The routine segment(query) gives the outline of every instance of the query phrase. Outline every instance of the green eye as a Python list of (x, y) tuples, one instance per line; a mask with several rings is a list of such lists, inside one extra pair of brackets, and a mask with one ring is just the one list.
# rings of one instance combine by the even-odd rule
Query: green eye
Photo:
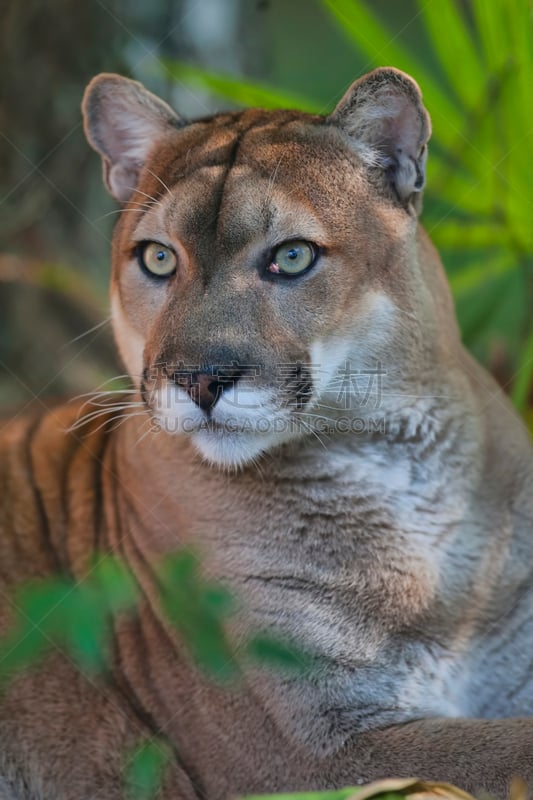
[(302, 240), (293, 240), (282, 245), (276, 249), (272, 261), (268, 267), (269, 271), (276, 274), (295, 275), (302, 273), (312, 266), (316, 257), (316, 251), (314, 246), (309, 242)]
[(170, 248), (155, 242), (148, 242), (141, 246), (139, 252), (139, 256), (142, 266), (150, 273), (159, 277), (165, 277), (169, 276), (175, 271), (177, 264), (177, 258), (174, 252)]

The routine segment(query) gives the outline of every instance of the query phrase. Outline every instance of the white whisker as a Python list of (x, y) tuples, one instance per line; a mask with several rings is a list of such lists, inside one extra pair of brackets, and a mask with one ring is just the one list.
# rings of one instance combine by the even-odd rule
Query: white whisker
[(95, 224), (104, 219), (112, 215), (121, 214), (127, 211), (136, 211), (138, 214), (138, 209), (117, 209), (119, 210), (114, 210), (107, 213), (91, 220), (91, 224)]
[(144, 412), (137, 412), (133, 414), (127, 414), (119, 415), (117, 418), (113, 417), (108, 420), (105, 420), (101, 425), (94, 429), (93, 433), (97, 432), (107, 425), (108, 423), (113, 424), (113, 427), (109, 429), (113, 431), (115, 430), (128, 419), (135, 417), (144, 415), (146, 413)]
[(156, 434), (161, 432), (160, 430), (156, 430), (151, 427), (152, 420), (151, 417), (148, 417), (145, 424), (149, 426), (146, 431), (144, 431), (134, 444), (134, 448), (137, 448), (146, 437), (151, 433)]
[[(335, 418), (329, 417), (325, 415), (312, 413), (312, 412), (305, 411), (303, 412), (293, 412), (295, 416), (299, 419), (306, 418), (317, 419), (321, 421), (326, 421), (332, 423), (336, 422)], [(323, 406), (319, 404), (318, 408), (322, 408)]]
[(112, 215), (121, 214), (128, 212), (132, 212), (139, 213), (139, 210), (149, 211), (152, 207), (151, 205), (145, 202), (142, 203), (134, 201), (129, 201), (129, 205), (133, 205), (139, 208), (129, 208), (131, 207), (116, 209), (111, 211), (99, 217), (92, 220), (92, 224), (98, 222)]
[(281, 164), (283, 157), (283, 153), (279, 159), (273, 172), (269, 180), (266, 192), (264, 201), (265, 205), (268, 204), (271, 199), (275, 182), (279, 168)]
[[(131, 190), (132, 192), (140, 194), (146, 197), (152, 201), (157, 205), (163, 205), (158, 199), (147, 193), (142, 191), (136, 187), (124, 187), (127, 189)], [(128, 205), (136, 201), (134, 201), (128, 200)], [(146, 170), (149, 171), (151, 170)]]
[[(115, 398), (118, 400), (126, 395), (138, 395), (138, 391), (135, 389), (128, 389), (120, 387), (116, 389), (111, 389), (100, 391), (94, 390), (90, 392), (83, 393), (71, 399), (71, 403), (87, 398), (81, 406), (81, 410), (88, 406), (92, 405), (96, 406), (104, 404), (97, 402), (105, 398)], [(108, 380), (101, 385), (109, 382)], [(111, 380), (115, 380), (118, 378), (114, 378)]]
[(111, 420), (116, 412), (121, 412), (136, 408), (141, 408), (145, 409), (144, 403), (138, 402), (131, 403), (127, 403), (112, 405), (102, 408), (100, 408), (87, 414), (80, 416), (67, 430), (68, 432), (72, 432), (102, 416), (108, 415), (110, 420)]
[(109, 408), (114, 407), (112, 403), (107, 401), (114, 399), (119, 402), (121, 401), (125, 404), (131, 402), (124, 397), (125, 394), (137, 395), (136, 391), (130, 390), (132, 391), (127, 393), (118, 391), (116, 392), (101, 394), (101, 396), (90, 398), (82, 405), (82, 408), (86, 407), (105, 408)]
[(82, 338), (97, 330), (101, 328), (105, 325), (110, 322), (111, 318), (112, 317), (108, 317), (77, 336), (69, 341), (62, 345), (61, 350), (78, 341)]
[(172, 193), (169, 188), (160, 177), (150, 170), (149, 168), (145, 167), (146, 171), (159, 181), (161, 184), (166, 190), (171, 197), (172, 197)]
[(253, 457), (250, 462), (263, 482), (265, 482), (265, 476), (261, 466), (258, 457)]
[[(107, 379), (100, 384), (92, 391), (80, 394), (72, 398), (71, 403), (85, 397), (95, 396), (99, 394), (104, 394), (105, 392), (101, 391), (101, 388), (112, 382), (126, 379), (130, 379), (130, 375), (126, 373), (113, 376)], [(105, 390), (114, 393), (120, 392), (125, 393), (135, 392), (135, 389), (118, 389), (114, 390)]]
[(299, 422), (300, 421), (308, 431), (309, 433), (313, 434), (323, 449), (327, 451), (327, 447), (326, 446), (320, 437), (317, 431), (308, 423), (303, 419), (300, 418)]

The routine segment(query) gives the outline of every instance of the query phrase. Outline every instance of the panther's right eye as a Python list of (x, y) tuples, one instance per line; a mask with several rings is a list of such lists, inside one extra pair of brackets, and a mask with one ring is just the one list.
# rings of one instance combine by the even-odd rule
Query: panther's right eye
[(175, 272), (177, 265), (177, 256), (170, 248), (156, 242), (143, 242), (137, 249), (138, 258), (142, 267), (149, 273), (154, 276), (163, 278), (168, 277)]
[(274, 251), (271, 262), (268, 268), (269, 272), (282, 275), (288, 277), (292, 277), (303, 274), (313, 266), (317, 257), (317, 251), (315, 247), (312, 243), (305, 240), (289, 240), (281, 245)]

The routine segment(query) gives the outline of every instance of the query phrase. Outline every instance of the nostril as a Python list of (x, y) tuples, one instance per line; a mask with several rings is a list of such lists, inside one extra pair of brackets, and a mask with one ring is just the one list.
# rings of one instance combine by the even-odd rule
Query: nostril
[(207, 389), (210, 393), (218, 399), (218, 395), (222, 393), (226, 387), (221, 381), (213, 380), (208, 384)]
[(206, 366), (200, 371), (176, 370), (172, 375), (174, 382), (185, 389), (193, 402), (205, 411), (211, 410), (216, 404), (225, 390), (233, 386), (244, 373), (240, 368), (228, 368), (213, 366)]
[(219, 391), (218, 382), (213, 380), (212, 375), (204, 373), (195, 373), (190, 384), (187, 388), (188, 393), (190, 397), (202, 410), (207, 411), (213, 408), (218, 400), (220, 389)]

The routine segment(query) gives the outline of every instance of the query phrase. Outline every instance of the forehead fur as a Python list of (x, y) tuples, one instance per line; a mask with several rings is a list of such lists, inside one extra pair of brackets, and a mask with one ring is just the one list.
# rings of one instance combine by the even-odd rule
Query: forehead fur
[[(263, 231), (299, 210), (300, 217), (319, 218), (331, 226), (332, 235), (342, 222), (343, 211), (349, 213), (352, 229), (365, 226), (370, 210), (361, 202), (356, 220), (353, 215), (353, 195), (359, 188), (364, 198), (371, 199), (369, 175), (336, 127), (323, 118), (294, 111), (267, 111), (252, 109), (241, 113), (223, 114), (197, 121), (179, 130), (170, 131), (153, 148), (145, 168), (141, 171), (137, 194), (132, 200), (143, 205), (138, 214), (123, 215), (116, 236), (125, 239), (142, 225), (142, 217), (159, 203), (166, 207), (166, 220), (179, 223), (181, 235), (191, 239), (197, 248), (199, 240), (219, 235), (222, 230), (232, 239), (239, 231), (243, 241), (260, 226)], [(312, 237), (312, 230), (298, 230), (286, 234)]]

